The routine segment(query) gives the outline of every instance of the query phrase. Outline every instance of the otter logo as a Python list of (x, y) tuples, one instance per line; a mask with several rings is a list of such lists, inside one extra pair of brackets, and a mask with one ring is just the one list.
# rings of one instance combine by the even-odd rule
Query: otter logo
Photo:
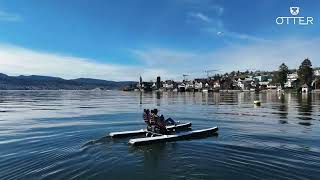
[(299, 14), (300, 8), (298, 7), (290, 7), (290, 13), (294, 16), (295, 16)]
[(290, 12), (292, 16), (284, 16), (278, 17), (276, 18), (276, 22), (278, 25), (282, 25), (287, 24), (287, 25), (291, 24), (298, 25), (312, 25), (314, 22), (314, 18), (309, 16), (307, 17), (301, 17), (297, 16), (300, 12), (300, 7), (290, 7)]

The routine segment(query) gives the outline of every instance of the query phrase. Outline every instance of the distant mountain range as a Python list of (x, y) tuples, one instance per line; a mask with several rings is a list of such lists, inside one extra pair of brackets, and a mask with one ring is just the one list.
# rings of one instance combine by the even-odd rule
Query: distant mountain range
[(33, 75), (29, 76), (9, 76), (5, 74), (0, 73), (0, 90), (91, 90), (95, 89), (108, 90), (121, 89), (129, 87), (136, 84), (138, 82), (130, 81), (119, 81), (121, 82), (102, 80), (98, 79), (82, 78), (68, 80), (56, 77), (44, 76)]

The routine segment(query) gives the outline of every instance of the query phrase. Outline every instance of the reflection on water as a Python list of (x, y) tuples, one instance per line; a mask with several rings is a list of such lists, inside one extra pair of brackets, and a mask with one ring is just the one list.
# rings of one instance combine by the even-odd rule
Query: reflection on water
[[(320, 152), (319, 143), (320, 131), (319, 126), (320, 94), (314, 93), (309, 94), (279, 93), (275, 92), (261, 93), (168, 93), (164, 92), (152, 93), (108, 91), (0, 91), (0, 179), (43, 179), (147, 179), (308, 179), (314, 179), (320, 176)], [(113, 131), (118, 131), (140, 129), (144, 127), (141, 117), (141, 113), (144, 108), (160, 108), (160, 113), (180, 121), (192, 121), (194, 129), (200, 129), (219, 125), (219, 136), (138, 147), (130, 147), (127, 143), (129, 139), (112, 140), (107, 134)], [(259, 108), (253, 105), (253, 100), (260, 100), (262, 104)]]
[[(288, 119), (288, 100), (287, 102), (285, 96), (282, 92), (281, 95), (279, 97), (280, 101), (279, 110), (279, 114), (281, 119)], [(281, 123), (287, 123), (287, 121), (285, 120), (280, 120)]]
[(301, 122), (298, 123), (302, 125), (310, 126), (311, 124), (310, 120), (313, 120), (312, 115), (312, 96), (311, 96), (308, 94), (301, 94), (303, 95), (299, 95), (298, 100), (298, 107), (299, 115), (302, 115), (298, 118), (305, 121)]

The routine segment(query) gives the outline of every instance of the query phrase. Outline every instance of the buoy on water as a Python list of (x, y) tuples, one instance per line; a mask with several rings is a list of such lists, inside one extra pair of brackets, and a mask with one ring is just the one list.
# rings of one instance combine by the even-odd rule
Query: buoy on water
[(256, 99), (253, 103), (255, 104), (253, 105), (260, 106), (261, 105), (261, 101), (257, 100)]

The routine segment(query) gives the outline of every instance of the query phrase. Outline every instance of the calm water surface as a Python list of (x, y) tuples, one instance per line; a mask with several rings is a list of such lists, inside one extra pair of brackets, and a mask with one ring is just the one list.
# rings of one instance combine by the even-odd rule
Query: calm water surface
[[(258, 94), (250, 93), (216, 93), (212, 94), (192, 93), (185, 93), (141, 94), (137, 92), (97, 91), (0, 91), (0, 179), (142, 179), (298, 179), (318, 179), (320, 175), (320, 94), (313, 93), (308, 95), (265, 93)], [(144, 125), (141, 117), (143, 108), (159, 108), (161, 114), (182, 121), (192, 121), (193, 129), (197, 129), (219, 126), (219, 135), (207, 138), (158, 144), (140, 147), (130, 147), (127, 143), (129, 139), (112, 140), (107, 136), (108, 132), (141, 129)], [(262, 107), (254, 107), (252, 101), (258, 99), (262, 101)]]

